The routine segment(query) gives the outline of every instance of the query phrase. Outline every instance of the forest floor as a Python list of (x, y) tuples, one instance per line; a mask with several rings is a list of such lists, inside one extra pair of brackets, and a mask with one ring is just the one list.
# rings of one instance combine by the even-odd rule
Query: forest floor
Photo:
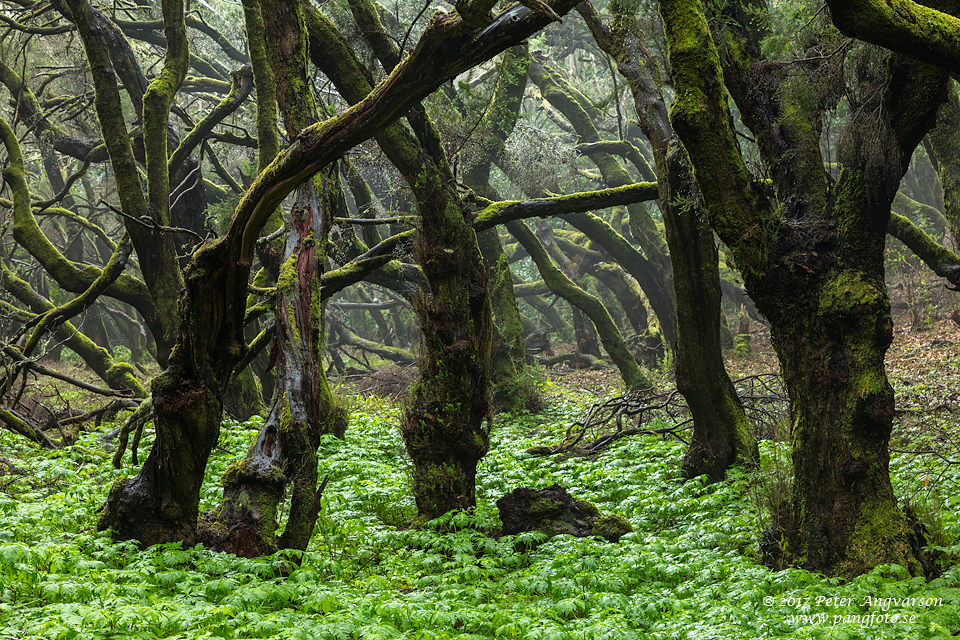
[[(726, 481), (712, 485), (677, 478), (685, 445), (670, 435), (623, 437), (593, 456), (530, 456), (528, 448), (559, 443), (589, 405), (620, 391), (616, 371), (544, 371), (548, 409), (539, 414), (501, 414), (495, 420), (490, 450), (477, 471), (478, 507), (411, 528), (415, 510), (409, 487), (409, 464), (399, 432), (400, 408), (388, 397), (351, 396), (352, 416), (346, 441), (326, 437), (320, 446), (321, 474), (330, 476), (315, 537), (298, 568), (284, 554), (252, 560), (167, 544), (141, 551), (132, 543), (114, 543), (96, 528), (97, 511), (114, 479), (138, 472), (127, 454), (119, 471), (109, 464), (116, 444), (99, 437), (113, 425), (82, 431), (76, 445), (45, 451), (4, 430), (0, 440), (0, 639), (203, 638), (548, 638), (588, 640), (646, 638), (941, 638), (960, 629), (960, 473), (956, 443), (960, 329), (944, 316), (916, 333), (899, 320), (887, 363), (899, 404), (891, 468), (896, 494), (911, 505), (928, 531), (943, 574), (938, 578), (910, 577), (902, 567), (886, 566), (847, 582), (788, 567), (778, 572), (761, 565), (758, 538), (769, 521), (768, 503), (789, 489), (789, 450), (785, 441), (763, 440), (759, 470), (731, 470)], [(539, 533), (500, 537), (496, 499), (519, 486), (545, 487), (554, 483), (630, 521), (635, 530), (616, 543), (560, 536), (544, 541)], [(245, 451), (262, 421), (225, 421), (203, 488), (201, 509), (216, 507), (221, 497), (219, 480), (226, 467)], [(733, 377), (773, 371), (776, 363), (763, 330), (754, 325), (753, 357), (729, 362)], [(670, 427), (669, 420), (657, 416), (649, 426)], [(65, 394), (61, 399), (78, 406), (81, 400)], [(149, 432), (140, 451), (150, 447)]]
[[(933, 313), (919, 330), (912, 329), (909, 310), (900, 310), (894, 317), (894, 338), (886, 356), (887, 374), (896, 392), (898, 411), (921, 408), (956, 411), (960, 409), (960, 327), (945, 313)], [(573, 369), (565, 364), (542, 370), (550, 380), (573, 391), (592, 395), (599, 399), (609, 396), (612, 390), (623, 391), (622, 382), (616, 369), (611, 366), (603, 369), (583, 370)], [(753, 322), (750, 331), (753, 354), (746, 358), (735, 358), (728, 352), (725, 358), (725, 364), (731, 379), (762, 373), (774, 373), (780, 370), (770, 339), (769, 328)], [(559, 353), (570, 351), (570, 345), (558, 345), (554, 348)], [(663, 375), (657, 379), (659, 385), (669, 385), (669, 380)]]

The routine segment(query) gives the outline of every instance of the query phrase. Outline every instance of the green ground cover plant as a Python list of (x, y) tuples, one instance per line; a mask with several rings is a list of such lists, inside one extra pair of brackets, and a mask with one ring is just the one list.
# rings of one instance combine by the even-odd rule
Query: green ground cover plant
[[(938, 579), (910, 578), (902, 567), (884, 566), (847, 583), (792, 568), (776, 572), (760, 565), (757, 540), (767, 518), (756, 495), (775, 461), (786, 457), (782, 444), (764, 441), (762, 469), (733, 471), (726, 482), (711, 485), (677, 479), (684, 444), (655, 437), (626, 437), (594, 457), (540, 458), (523, 453), (528, 447), (556, 442), (583, 410), (584, 396), (566, 394), (541, 415), (505, 414), (496, 417), (490, 452), (479, 467), (477, 508), (414, 526), (416, 511), (409, 489), (409, 464), (399, 432), (400, 412), (391, 402), (373, 399), (356, 401), (346, 441), (325, 438), (319, 452), (321, 473), (330, 477), (313, 542), (301, 559), (283, 554), (252, 560), (176, 545), (157, 546), (140, 552), (134, 543), (115, 543), (95, 529), (96, 513), (116, 475), (135, 473), (134, 468), (112, 469), (112, 449), (95, 433), (81, 433), (77, 445), (45, 452), (3, 431), (0, 435), (0, 638), (86, 639), (125, 638), (498, 638), (561, 639), (698, 638), (931, 638), (948, 636), (960, 627), (960, 569), (948, 566), (960, 553), (956, 499), (956, 474), (949, 468), (937, 477), (936, 512), (945, 571)], [(556, 482), (607, 512), (628, 517), (635, 530), (616, 543), (560, 536), (545, 541), (539, 532), (500, 537), (495, 500), (518, 486), (546, 487)], [(204, 509), (220, 500), (219, 478), (227, 464), (245, 451), (260, 422), (226, 422), (203, 489)], [(900, 494), (919, 501), (916, 462), (894, 463)], [(515, 550), (534, 540), (541, 543), (525, 553)]]

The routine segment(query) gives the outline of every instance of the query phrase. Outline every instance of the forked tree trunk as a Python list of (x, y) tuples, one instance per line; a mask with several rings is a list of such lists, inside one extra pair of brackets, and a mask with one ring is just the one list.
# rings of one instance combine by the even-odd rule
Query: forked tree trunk
[[(323, 310), (320, 292), (320, 282), (335, 197), (341, 188), (335, 163), (299, 186), (286, 228), (286, 240), (278, 277), (274, 311), (275, 321), (276, 386), (270, 411), (258, 437), (245, 459), (232, 465), (223, 478), (224, 498), (219, 510), (206, 516), (200, 534), (208, 546), (246, 556), (264, 555), (279, 548), (307, 549), (319, 508), (316, 449), (324, 432), (343, 437), (347, 419), (330, 391), (320, 357), (323, 345)], [(300, 130), (316, 122), (318, 115), (308, 80), (307, 36), (302, 5), (262, 1), (264, 32), (278, 45), (268, 50), (276, 82), (277, 100), (288, 136), (294, 138)], [(290, 488), (290, 505), (287, 523), (278, 543), (274, 535), (278, 528), (278, 505)]]
[(641, 296), (642, 291), (635, 278), (628, 277), (627, 271), (608, 256), (597, 250), (597, 244), (584, 235), (568, 232), (560, 232), (554, 228), (553, 234), (558, 246), (577, 267), (578, 272), (588, 274), (597, 279), (608, 291), (604, 295), (604, 301), (608, 306), (618, 304), (630, 326), (638, 336), (644, 335), (649, 331), (647, 310)]
[(524, 247), (536, 264), (543, 278), (553, 293), (564, 298), (584, 312), (593, 322), (605, 349), (620, 371), (624, 384), (628, 390), (643, 389), (651, 385), (641, 370), (635, 357), (630, 351), (606, 309), (599, 300), (576, 285), (555, 265), (534, 233), (520, 219), (507, 223), (507, 228)]
[[(894, 399), (882, 362), (892, 337), (892, 321), (883, 276), (884, 244), (892, 200), (914, 149), (933, 122), (947, 77), (941, 72), (897, 56), (887, 60), (881, 83), (860, 87), (867, 100), (855, 110), (841, 155), (844, 167), (836, 185), (828, 186), (815, 127), (778, 93), (765, 94), (773, 78), (756, 79), (759, 64), (751, 66), (749, 55), (759, 52), (753, 43), (735, 42), (742, 54), (724, 70), (745, 122), (752, 126), (783, 206), (775, 209), (748, 173), (731, 128), (718, 52), (699, 4), (662, 0), (660, 7), (668, 42), (671, 70), (678, 95), (669, 117), (689, 152), (713, 225), (731, 248), (751, 296), (768, 320), (790, 397), (794, 472), (792, 522), (784, 532), (792, 562), (808, 570), (851, 577), (884, 563), (897, 563), (915, 571), (918, 567), (908, 540), (906, 521), (893, 494), (888, 468)], [(729, 37), (745, 37), (746, 29)]]
[[(258, 436), (245, 458), (231, 465), (223, 477), (223, 501), (219, 509), (207, 514), (201, 524), (201, 540), (210, 548), (249, 557), (273, 553), (278, 547), (304, 550), (309, 542), (317, 515), (317, 450), (321, 435), (328, 432), (343, 438), (346, 427), (346, 414), (337, 404), (328, 384), (320, 361), (323, 311), (319, 301), (319, 279), (324, 250), (315, 238), (322, 237), (329, 220), (324, 201), (319, 198), (313, 180), (299, 187), (288, 228), (275, 309), (277, 331), (275, 341), (277, 386), (270, 411)], [(278, 542), (276, 535), (279, 525), (278, 509), (289, 486), (291, 492), (289, 516), (283, 533)]]

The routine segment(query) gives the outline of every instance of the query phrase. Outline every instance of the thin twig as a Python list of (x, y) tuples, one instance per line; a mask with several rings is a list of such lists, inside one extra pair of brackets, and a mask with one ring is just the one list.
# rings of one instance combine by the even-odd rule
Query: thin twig
[(189, 235), (201, 242), (205, 242), (205, 238), (201, 236), (192, 230), (180, 227), (172, 227), (161, 225), (155, 220), (145, 216), (137, 218), (126, 213), (100, 198), (99, 202), (107, 207), (116, 214), (126, 219), (130, 220), (150, 229), (170, 233), (181, 233)]

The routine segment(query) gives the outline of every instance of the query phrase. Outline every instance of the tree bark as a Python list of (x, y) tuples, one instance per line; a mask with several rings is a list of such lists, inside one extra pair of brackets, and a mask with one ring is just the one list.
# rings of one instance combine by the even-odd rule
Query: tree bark
[[(201, 524), (201, 539), (207, 547), (248, 557), (270, 554), (278, 548), (305, 550), (315, 525), (317, 490), (317, 449), (322, 435), (328, 432), (343, 438), (347, 425), (346, 413), (337, 403), (328, 385), (320, 359), (322, 348), (321, 308), (319, 304), (319, 276), (323, 255), (322, 244), (313, 240), (329, 219), (327, 207), (319, 197), (312, 180), (300, 187), (291, 215), (276, 302), (276, 388), (272, 405), (257, 439), (244, 459), (235, 463), (225, 472), (223, 501), (219, 509), (206, 515)], [(278, 511), (287, 487), (291, 487), (291, 501), (287, 523), (283, 533), (277, 541)]]
[[(117, 70), (135, 60), (130, 52), (130, 60), (111, 60), (111, 49), (103, 45), (109, 31), (98, 28), (104, 17), (85, 0), (66, 0), (84, 47), (95, 85), (97, 113), (103, 135), (109, 151), (122, 211), (129, 216), (124, 222), (136, 248), (145, 282), (151, 294), (157, 317), (154, 331), (160, 365), (165, 364), (180, 318), (176, 302), (183, 285), (174, 236), (157, 228), (170, 225), (167, 121), (172, 100), (186, 70), (184, 60), (188, 54), (185, 35), (180, 33), (183, 21), (182, 5), (175, 0), (162, 3), (173, 41), (165, 67), (143, 95), (144, 126), (149, 198), (144, 198), (139, 172), (127, 132), (117, 82)], [(154, 224), (144, 224), (141, 220), (151, 220)], [(134, 94), (132, 87), (127, 85), (128, 93)]]
[[(117, 280), (125, 264), (125, 258), (123, 263), (114, 262), (103, 269), (91, 283), (85, 293), (60, 307), (56, 307), (33, 290), (28, 283), (17, 277), (4, 264), (2, 281), (5, 289), (31, 308), (49, 324), (58, 327), (54, 332), (61, 339), (71, 337), (71, 345), (84, 360), (111, 388), (131, 391), (133, 395), (140, 397), (144, 396), (144, 390), (129, 364), (116, 362), (105, 349), (98, 347), (64, 320), (75, 314), (82, 307), (90, 306), (95, 298)], [(4, 183), (10, 187), (13, 195), (14, 219), (29, 220), (36, 224), (30, 211), (30, 200), (23, 157), (14, 131), (4, 119), (0, 118), (0, 140), (7, 150), (9, 164), (2, 172)], [(31, 349), (35, 346), (43, 331), (38, 328), (27, 342)], [(76, 338), (72, 337), (70, 332), (76, 332)]]
[(694, 420), (694, 431), (681, 467), (681, 474), (688, 479), (706, 474), (712, 482), (725, 478), (726, 470), (736, 464), (755, 464), (759, 459), (759, 449), (743, 407), (723, 363), (720, 329), (721, 297), (718, 253), (710, 227), (704, 216), (699, 194), (689, 166), (686, 152), (674, 138), (659, 150), (658, 165), (663, 181), (662, 207), (673, 270), (673, 283), (677, 302), (678, 336), (676, 347), (676, 383), (687, 402)]
[(554, 234), (557, 244), (578, 266), (581, 271), (594, 277), (613, 294), (616, 302), (611, 299), (610, 304), (619, 304), (635, 333), (639, 335), (645, 334), (648, 329), (648, 318), (646, 308), (641, 297), (642, 292), (635, 279), (629, 276), (621, 266), (600, 252), (590, 250), (572, 237), (577, 236), (585, 245), (585, 235), (568, 233), (563, 235), (555, 229)]
[(792, 523), (784, 533), (794, 562), (805, 569), (850, 577), (883, 563), (897, 563), (916, 571), (916, 560), (908, 543), (906, 522), (897, 505), (888, 474), (888, 444), (893, 418), (893, 393), (882, 365), (893, 333), (883, 275), (883, 248), (891, 203), (910, 156), (931, 123), (944, 90), (944, 74), (897, 58), (890, 61), (882, 89), (868, 92), (872, 102), (859, 109), (850, 127), (852, 144), (848, 145), (839, 182), (828, 191), (812, 123), (794, 110), (779, 117), (781, 95), (764, 94), (760, 86), (776, 86), (766, 77), (754, 85), (756, 69), (748, 66), (758, 50), (738, 30), (724, 47), (735, 52), (726, 70), (745, 122), (753, 129), (780, 198), (796, 194), (781, 211), (775, 210), (752, 180), (739, 153), (731, 126), (718, 53), (699, 5), (675, 0), (662, 0), (660, 7), (666, 30), (671, 70), (678, 98), (671, 108), (670, 119), (689, 153), (714, 228), (732, 250), (750, 295), (769, 322), (790, 398), (794, 472)]
[(956, 89), (953, 84), (949, 90), (946, 103), (940, 107), (936, 125), (927, 136), (936, 162), (937, 174), (943, 194), (944, 215), (948, 222), (955, 245), (960, 244), (960, 159), (956, 153), (960, 140), (960, 97), (956, 94)]
[[(952, 2), (939, 3), (940, 7), (936, 8), (908, 0), (828, 0), (832, 19), (836, 27), (846, 35), (887, 48), (892, 51), (939, 66), (956, 75), (960, 71), (960, 18), (956, 4)], [(938, 9), (947, 8), (949, 12)]]
[(196, 544), (200, 488), (209, 455), (218, 440), (222, 411), (222, 394), (243, 351), (243, 314), (249, 268), (230, 259), (226, 243), (204, 245), (195, 254), (185, 273), (185, 291), (181, 307), (185, 320), (181, 325), (177, 348), (172, 353), (168, 368), (152, 381), (151, 390), (155, 412), (156, 440), (137, 477), (118, 480), (111, 489), (98, 522), (99, 530), (111, 529), (118, 540), (136, 539), (144, 546), (182, 540), (187, 547)]

